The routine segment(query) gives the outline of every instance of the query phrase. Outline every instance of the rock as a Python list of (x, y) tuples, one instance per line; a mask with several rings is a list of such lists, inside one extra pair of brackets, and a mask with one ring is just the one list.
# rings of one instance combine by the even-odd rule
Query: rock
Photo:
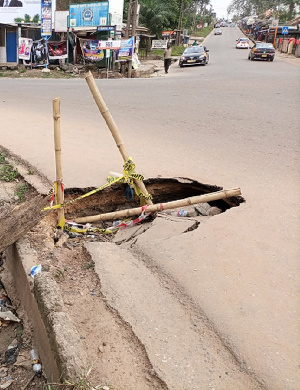
[(40, 72), (45, 73), (50, 73), (50, 69), (49, 68), (45, 68)]
[(7, 374), (8, 368), (4, 367), (1, 367), (0, 370), (0, 378), (3, 378), (7, 376)]
[(196, 205), (195, 204), (195, 209), (197, 210), (199, 214), (205, 216), (209, 216), (209, 211), (211, 207), (208, 203), (200, 203)]
[(212, 216), (217, 215), (223, 212), (222, 211), (222, 210), (217, 207), (211, 207), (209, 210), (209, 216)]
[(57, 247), (62, 247), (67, 241), (69, 237), (67, 233), (63, 232), (62, 232), (58, 240), (55, 245)]

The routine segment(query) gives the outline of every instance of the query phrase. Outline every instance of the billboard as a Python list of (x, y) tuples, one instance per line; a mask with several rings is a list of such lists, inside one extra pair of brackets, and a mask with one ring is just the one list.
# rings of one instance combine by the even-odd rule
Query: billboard
[(109, 4), (108, 0), (103, 2), (92, 3), (80, 4), (71, 4), (69, 7), (69, 19), (70, 27), (87, 27), (104, 26), (109, 24), (108, 16), (109, 10)]
[(41, 0), (12, 0), (7, 7), (6, 4), (6, 0), (0, 0), (0, 23), (13, 23), (25, 21), (28, 22), (32, 21), (35, 16), (38, 15), (40, 16), (41, 8)]

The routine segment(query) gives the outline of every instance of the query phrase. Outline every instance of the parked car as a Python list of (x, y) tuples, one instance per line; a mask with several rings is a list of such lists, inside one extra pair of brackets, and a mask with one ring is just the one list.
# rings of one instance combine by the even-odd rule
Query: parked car
[(250, 45), (250, 42), (248, 38), (239, 38), (238, 40), (237, 38), (236, 49), (249, 49)]
[(273, 61), (275, 56), (275, 50), (274, 46), (270, 43), (260, 42), (256, 42), (254, 46), (252, 47), (248, 57), (249, 60), (260, 59), (265, 59), (271, 61)]
[(214, 35), (222, 35), (222, 29), (218, 28), (216, 30), (215, 28)]
[(179, 60), (179, 66), (182, 67), (186, 65), (195, 65), (197, 64), (204, 65), (208, 64), (209, 60), (209, 51), (206, 47), (202, 46), (191, 46), (186, 48), (182, 54), (182, 55)]

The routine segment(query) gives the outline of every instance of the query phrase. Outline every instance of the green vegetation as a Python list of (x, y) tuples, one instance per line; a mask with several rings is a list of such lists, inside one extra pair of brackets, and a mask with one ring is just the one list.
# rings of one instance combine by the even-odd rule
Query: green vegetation
[(33, 170), (29, 168), (27, 172), (29, 176), (30, 175), (33, 175), (34, 173), (34, 171)]
[(28, 184), (26, 183), (24, 183), (17, 186), (15, 191), (14, 194), (19, 197), (19, 202), (23, 202), (25, 199), (25, 195), (28, 190)]
[[(272, 10), (272, 15), (275, 19), (279, 19), (281, 21), (287, 21), (292, 19), (296, 16), (298, 8), (300, 4), (300, 0), (283, 0), (276, 2), (273, 0), (232, 0), (227, 10), (229, 14), (234, 14), (232, 20), (237, 20), (252, 15), (256, 15), (264, 20), (265, 16), (265, 12), (268, 10)], [(274, 6), (277, 5), (277, 7)]]
[[(197, 26), (201, 21), (204, 26), (205, 22), (209, 25), (212, 24), (213, 20), (211, 0), (143, 0), (139, 0), (140, 10), (139, 24), (149, 29), (152, 34), (156, 34), (157, 38), (160, 39), (162, 31), (165, 30), (187, 29), (189, 35), (197, 33)], [(123, 16), (125, 21), (127, 20), (129, 0), (124, 0), (124, 11)]]
[(94, 386), (89, 382), (88, 375), (90, 374), (91, 368), (85, 376), (80, 376), (77, 378), (73, 380), (66, 380), (62, 383), (61, 384), (57, 383), (49, 384), (45, 385), (45, 386), (44, 390), (60, 390), (58, 389), (65, 390), (104, 390), (108, 389), (110, 390), (114, 390), (113, 386), (109, 384)]
[(15, 180), (19, 175), (19, 174), (18, 170), (11, 165), (6, 159), (6, 157), (5, 153), (1, 152), (0, 153), (0, 180), (7, 182), (11, 182)]
[(0, 73), (0, 77), (4, 77), (4, 73)]
[(194, 33), (194, 36), (205, 37), (213, 30), (213, 25), (209, 25), (211, 26), (201, 28), (195, 35)]
[(94, 267), (94, 263), (92, 262), (87, 262), (89, 263), (85, 263), (82, 267), (83, 270), (93, 269)]

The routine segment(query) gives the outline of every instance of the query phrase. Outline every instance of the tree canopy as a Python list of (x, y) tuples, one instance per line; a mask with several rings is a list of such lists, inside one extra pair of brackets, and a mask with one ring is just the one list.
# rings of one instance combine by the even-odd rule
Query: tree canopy
[(265, 17), (267, 11), (271, 10), (273, 16), (283, 21), (289, 20), (293, 18), (299, 8), (300, 4), (300, 0), (232, 0), (227, 10), (229, 14), (235, 15), (234, 19), (242, 18), (248, 16), (252, 16)]

